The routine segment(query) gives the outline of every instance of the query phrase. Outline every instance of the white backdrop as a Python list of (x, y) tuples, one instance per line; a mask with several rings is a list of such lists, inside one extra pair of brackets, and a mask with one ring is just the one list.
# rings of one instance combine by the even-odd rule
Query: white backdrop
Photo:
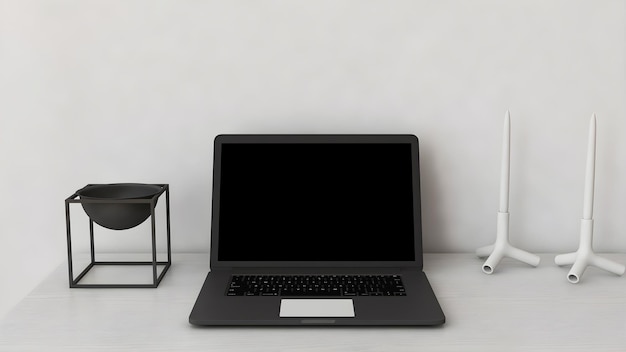
[[(594, 111), (598, 117), (598, 149), (595, 214), (595, 246), (598, 251), (626, 251), (626, 12), (623, 0), (410, 1), (326, 0), (318, 1), (158, 1), (0, 0), (0, 237), (0, 316), (55, 266), (64, 263), (66, 253), (64, 199), (86, 183), (133, 182), (170, 183), (173, 250), (208, 252), (210, 216), (212, 140), (219, 133), (413, 133), (420, 137), (425, 251), (471, 251), (494, 240), (498, 201), (501, 133), (504, 114), (510, 108), (512, 118), (511, 239), (519, 247), (536, 252), (564, 252), (576, 249), (582, 202), (588, 119)], [(145, 247), (113, 237), (99, 242), (102, 251), (140, 250)]]

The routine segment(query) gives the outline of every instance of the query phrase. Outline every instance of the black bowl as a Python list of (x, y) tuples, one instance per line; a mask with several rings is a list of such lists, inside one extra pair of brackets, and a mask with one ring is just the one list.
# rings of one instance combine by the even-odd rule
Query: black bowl
[(153, 197), (163, 189), (161, 186), (148, 184), (130, 183), (118, 184), (101, 184), (89, 185), (76, 192), (80, 199), (87, 200), (93, 200), (112, 201), (98, 203), (82, 202), (83, 208), (91, 220), (104, 227), (115, 230), (120, 230), (132, 228), (144, 222), (151, 214), (150, 203), (134, 203), (114, 202), (120, 200), (143, 199), (149, 199)]

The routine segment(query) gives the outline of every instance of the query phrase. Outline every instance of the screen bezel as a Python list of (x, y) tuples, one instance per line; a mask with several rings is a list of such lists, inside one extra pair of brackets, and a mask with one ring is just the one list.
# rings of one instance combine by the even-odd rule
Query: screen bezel
[[(223, 134), (215, 137), (214, 144), (212, 203), (210, 265), (212, 269), (222, 268), (263, 267), (273, 268), (280, 267), (318, 267), (322, 268), (335, 267), (345, 268), (354, 267), (416, 267), (420, 269), (423, 267), (420, 183), (419, 152), (418, 138), (414, 135), (406, 134), (384, 135), (359, 135), (355, 134), (345, 135), (261, 135)], [(412, 185), (416, 196), (413, 198), (414, 220), (414, 246), (415, 260), (409, 261), (232, 261), (218, 260), (219, 236), (219, 213), (222, 145), (231, 143), (237, 144), (280, 143), (335, 143), (370, 144), (374, 143), (389, 144), (397, 143), (411, 145), (412, 166)]]

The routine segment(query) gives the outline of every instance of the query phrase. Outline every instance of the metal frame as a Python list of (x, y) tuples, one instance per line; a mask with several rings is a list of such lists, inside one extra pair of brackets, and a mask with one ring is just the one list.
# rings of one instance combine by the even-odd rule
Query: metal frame
[[(169, 199), (169, 184), (155, 184), (163, 189), (151, 198), (142, 199), (106, 200), (80, 199), (76, 192), (65, 200), (66, 221), (68, 252), (68, 260), (69, 280), (70, 288), (157, 288), (171, 264), (170, 216)], [(93, 220), (89, 219), (90, 247), (91, 262), (87, 266), (75, 279), (73, 275), (73, 263), (71, 239), (70, 212), (70, 203), (149, 203), (151, 212), (152, 257), (152, 261), (95, 261), (94, 231)], [(153, 269), (153, 284), (79, 284), (79, 282), (95, 265), (151, 265)], [(156, 243), (155, 209), (157, 200), (165, 192), (166, 209), (167, 255), (167, 261), (157, 261)], [(157, 265), (165, 265), (160, 274), (157, 274)]]

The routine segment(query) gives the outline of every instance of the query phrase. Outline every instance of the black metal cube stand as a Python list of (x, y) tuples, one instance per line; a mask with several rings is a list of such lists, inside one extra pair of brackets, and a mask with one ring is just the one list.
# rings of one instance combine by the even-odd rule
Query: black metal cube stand
[[(70, 288), (157, 288), (171, 264), (170, 218), (169, 197), (169, 184), (155, 184), (163, 189), (151, 197), (140, 199), (89, 199), (79, 198), (78, 191), (65, 200), (68, 254), (68, 263)], [(91, 218), (89, 219), (90, 251), (91, 258), (90, 262), (75, 279), (73, 272), (73, 263), (70, 218), (70, 203), (95, 203), (118, 204), (145, 204), (149, 205), (150, 211), (152, 242), (152, 261), (97, 261), (96, 257), (94, 241), (94, 222)], [(95, 266), (100, 265), (151, 265), (153, 282), (150, 284), (82, 284), (78, 282)], [(155, 211), (157, 200), (165, 192), (166, 214), (167, 261), (157, 261), (156, 225), (155, 216)], [(159, 275), (157, 268), (160, 265), (165, 265)]]

